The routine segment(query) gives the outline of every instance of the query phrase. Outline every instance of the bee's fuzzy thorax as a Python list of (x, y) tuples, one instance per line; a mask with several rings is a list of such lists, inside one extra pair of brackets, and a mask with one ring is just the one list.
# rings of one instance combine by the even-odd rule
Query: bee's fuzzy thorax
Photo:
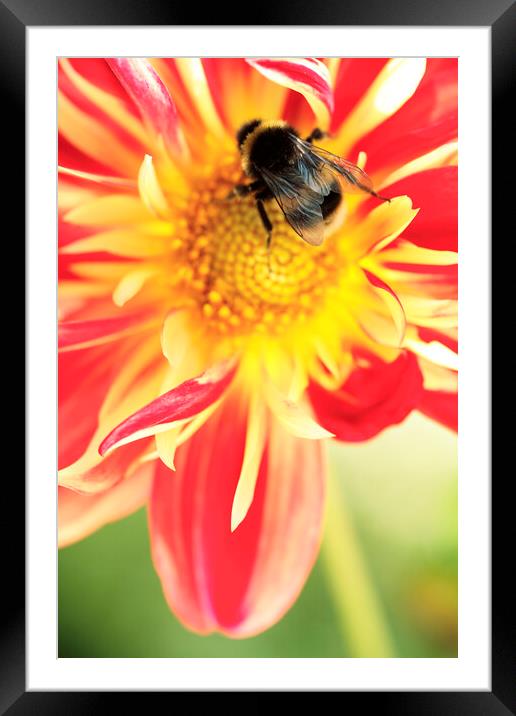
[[(285, 121), (281, 120), (271, 120), (259, 123), (252, 131), (248, 133), (241, 145), (240, 150), (242, 157), (242, 167), (245, 173), (249, 176), (254, 176), (253, 165), (255, 157), (252, 155), (256, 153), (257, 140), (260, 136), (271, 132), (271, 130), (285, 130), (297, 136), (297, 131)], [(285, 142), (285, 148), (288, 149), (290, 142), (287, 138)], [(288, 137), (287, 133), (277, 132), (278, 136), (284, 135)]]

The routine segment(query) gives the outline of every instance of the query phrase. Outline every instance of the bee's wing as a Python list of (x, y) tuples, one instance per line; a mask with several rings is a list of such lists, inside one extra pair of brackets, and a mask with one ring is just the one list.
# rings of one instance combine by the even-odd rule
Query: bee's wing
[(360, 193), (365, 192), (377, 197), (383, 199), (374, 191), (372, 181), (368, 175), (356, 165), (338, 156), (319, 147), (310, 144), (301, 139), (297, 138), (297, 142), (302, 146), (305, 152), (310, 152), (322, 163), (322, 167), (318, 168), (319, 175), (326, 176), (331, 173), (338, 178), (340, 182), (342, 191), (346, 193)]
[(324, 230), (325, 226), (321, 210), (321, 205), (324, 197), (330, 190), (324, 194), (312, 187), (294, 167), (292, 170), (278, 174), (265, 170), (261, 172), (265, 182), (277, 201), (288, 222), (298, 235), (311, 245), (320, 245), (324, 239)]

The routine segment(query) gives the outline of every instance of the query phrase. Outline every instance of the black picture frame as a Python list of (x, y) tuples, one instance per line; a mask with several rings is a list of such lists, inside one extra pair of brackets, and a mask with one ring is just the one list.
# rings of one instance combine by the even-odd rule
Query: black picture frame
[[(516, 34), (516, 7), (513, 0), (372, 0), (360, 3), (302, 0), (294, 6), (297, 25), (490, 26), (492, 46), (492, 156), (494, 189), (492, 193), (492, 231), (500, 230), (506, 206), (511, 206), (512, 184), (499, 178), (509, 155), (514, 133), (514, 114), (509, 109)], [(24, 158), (25, 48), (26, 27), (35, 26), (100, 25), (195, 25), (198, 8), (152, 0), (0, 0), (0, 70), (4, 115), (8, 122), (3, 149), (5, 165), (9, 167), (10, 205), (17, 206), (15, 230), (9, 249), (23, 246), (20, 235), (23, 215)], [(516, 714), (516, 677), (514, 654), (514, 598), (509, 586), (513, 502), (510, 498), (512, 476), (504, 470), (492, 483), (492, 691), (432, 692), (340, 692), (342, 708), (367, 707), (382, 714), (499, 715)], [(75, 715), (98, 713), (120, 705), (119, 699), (129, 696), (133, 709), (144, 705), (142, 698), (151, 699), (154, 708), (158, 699), (176, 699), (175, 693), (131, 693), (25, 692), (25, 589), (24, 484), (21, 474), (14, 475), (15, 460), (4, 476), (3, 546), (4, 568), (0, 655), (0, 712), (15, 716), (30, 714)], [(205, 25), (292, 25), (293, 5), (285, 0), (276, 0), (269, 5), (253, 4), (239, 9), (238, 16), (234, 8), (209, 6), (201, 10)], [(9, 372), (22, 363), (14, 352), (11, 356)], [(10, 329), (14, 337), (21, 321), (12, 317)], [(23, 302), (18, 290), (15, 301)]]

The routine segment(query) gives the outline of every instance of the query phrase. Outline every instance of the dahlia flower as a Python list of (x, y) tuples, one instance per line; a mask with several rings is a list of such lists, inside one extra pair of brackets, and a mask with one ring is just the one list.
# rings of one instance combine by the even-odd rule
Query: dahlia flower
[[(415, 410), (456, 429), (457, 343), (457, 65), (455, 59), (61, 59), (59, 72), (59, 542), (65, 546), (147, 504), (153, 561), (171, 611), (192, 631), (245, 637), (261, 632), (279, 620), (296, 599), (314, 563), (320, 545), (325, 499), (325, 441), (366, 441)], [(244, 178), (235, 137), (240, 126), (254, 118), (286, 120), (305, 137), (317, 126), (330, 135), (316, 144), (363, 167), (388, 203), (366, 194), (345, 196), (343, 216), (319, 248), (307, 244), (290, 228), (275, 201), (266, 207), (274, 226), (270, 250), (252, 197), (227, 200), (230, 190)]]

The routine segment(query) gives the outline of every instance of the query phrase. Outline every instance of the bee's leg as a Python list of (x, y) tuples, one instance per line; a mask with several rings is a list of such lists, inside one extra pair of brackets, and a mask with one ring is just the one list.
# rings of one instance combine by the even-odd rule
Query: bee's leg
[(264, 228), (267, 233), (267, 241), (266, 245), (268, 251), (270, 248), (271, 240), (272, 236), (272, 232), (273, 226), (269, 218), (264, 205), (263, 199), (258, 196), (256, 202), (257, 209)]
[(244, 197), (263, 188), (263, 184), (261, 181), (257, 180), (248, 185), (242, 184), (236, 185), (228, 195), (227, 199), (238, 197)]
[(264, 198), (268, 198), (268, 192), (263, 192), (257, 196), (256, 200), (256, 204), (258, 212), (267, 235), (266, 243), (268, 267), (269, 273), (271, 268), (270, 263), (270, 249), (272, 237), (272, 232), (273, 226), (269, 218), (264, 205), (263, 200)]
[(306, 142), (311, 143), (314, 141), (321, 140), (330, 135), (326, 132), (325, 132), (319, 128), (315, 128), (305, 139)]

